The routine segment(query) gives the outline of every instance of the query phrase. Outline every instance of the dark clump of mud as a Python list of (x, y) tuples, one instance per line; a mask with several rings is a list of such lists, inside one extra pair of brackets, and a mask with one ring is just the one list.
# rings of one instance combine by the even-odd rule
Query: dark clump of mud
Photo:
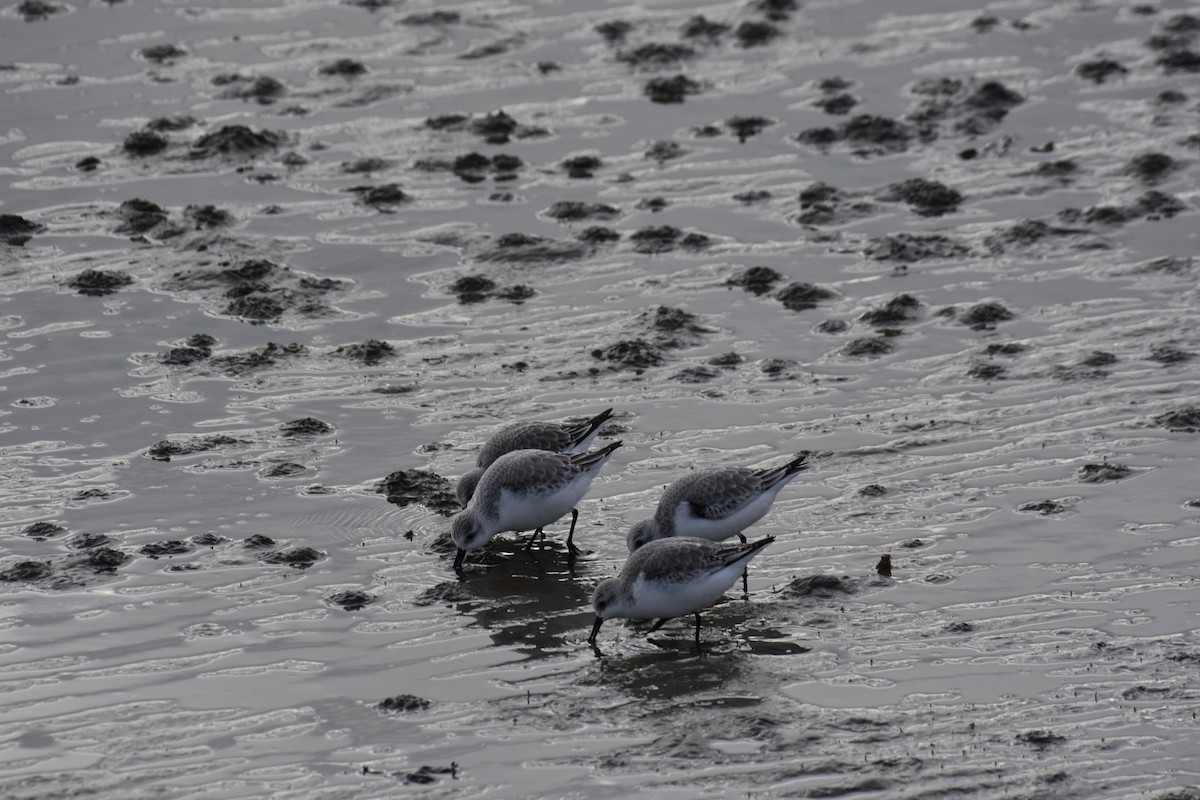
[(680, 35), (685, 38), (692, 39), (704, 39), (710, 41), (716, 41), (731, 30), (731, 26), (727, 24), (710, 20), (702, 15), (694, 15), (686, 20), (680, 27)]
[(326, 435), (333, 432), (334, 428), (329, 424), (311, 417), (306, 417), (280, 424), (279, 431), (283, 437), (301, 437)]
[(753, 20), (744, 20), (733, 31), (733, 35), (740, 45), (747, 48), (766, 45), (782, 34), (779, 28), (768, 22)]
[(566, 171), (569, 177), (574, 178), (585, 179), (594, 177), (595, 171), (603, 167), (603, 162), (598, 156), (586, 154), (566, 158), (561, 163), (562, 168)]
[(262, 470), (258, 474), (262, 477), (268, 479), (297, 477), (305, 474), (309, 471), (306, 466), (292, 462), (281, 462), (272, 465)]
[(595, 349), (591, 351), (592, 357), (599, 360), (606, 361), (618, 366), (640, 370), (663, 364), (666, 359), (659, 348), (642, 338), (636, 338), (617, 342), (604, 348)]
[(879, 484), (869, 484), (860, 488), (857, 493), (860, 497), (873, 498), (882, 497), (888, 493), (887, 488)]
[(68, 286), (76, 290), (80, 294), (95, 297), (110, 295), (134, 282), (132, 277), (120, 271), (87, 269), (70, 278), (67, 282)]
[(874, 327), (889, 327), (918, 319), (918, 311), (921, 306), (921, 302), (911, 295), (905, 293), (892, 298), (883, 306), (866, 312), (859, 317), (860, 321), (866, 322)]
[(680, 143), (670, 140), (657, 140), (645, 151), (644, 155), (645, 159), (657, 161), (661, 165), (667, 161), (679, 158), (687, 154), (690, 151)]
[(1098, 205), (1083, 209), (1069, 208), (1061, 210), (1058, 215), (1060, 219), (1070, 223), (1083, 222), (1089, 224), (1117, 225), (1140, 219), (1150, 219), (1171, 218), (1189, 207), (1176, 197), (1154, 190), (1143, 193), (1128, 205)]
[(550, 218), (561, 221), (578, 221), (592, 219), (612, 219), (620, 214), (620, 210), (612, 205), (601, 203), (591, 203), (576, 201), (557, 201), (544, 212)]
[(182, 441), (162, 440), (148, 449), (147, 455), (154, 460), (169, 461), (174, 457), (178, 457), (236, 445), (249, 444), (247, 440), (223, 434), (212, 434), (203, 436), (193, 437)]
[(1148, 183), (1157, 182), (1179, 168), (1178, 163), (1168, 155), (1156, 152), (1152, 152), (1138, 155), (1131, 159), (1124, 169), (1125, 173)]
[(425, 119), (424, 127), (437, 131), (465, 131), (480, 137), (488, 144), (506, 144), (513, 138), (522, 139), (547, 135), (548, 131), (540, 127), (523, 124), (501, 109), (481, 116), (469, 116), (461, 114), (446, 114)]
[(778, 291), (775, 296), (787, 309), (794, 311), (810, 310), (817, 307), (820, 302), (831, 299), (836, 296), (833, 291), (810, 283), (802, 282), (793, 282)]
[(967, 376), (975, 379), (989, 381), (1003, 378), (1007, 373), (1007, 368), (1003, 365), (992, 363), (975, 363), (970, 366), (967, 371)]
[(17, 582), (33, 582), (49, 576), (52, 570), (51, 566), (47, 563), (29, 560), (18, 562), (0, 571), (0, 581)]
[(535, 295), (535, 290), (528, 286), (521, 284), (499, 288), (492, 279), (482, 275), (468, 275), (459, 278), (450, 286), (450, 291), (457, 295), (460, 303), (467, 304), (482, 302), (494, 297), (519, 304)]
[(321, 65), (318, 69), (318, 73), (322, 75), (348, 77), (357, 77), (366, 73), (367, 69), (365, 65), (356, 60), (348, 58), (340, 58), (333, 62)]
[(369, 593), (353, 590), (336, 593), (326, 598), (327, 603), (338, 606), (347, 611), (354, 611), (362, 608), (374, 601), (375, 597)]
[(263, 130), (256, 131), (244, 125), (227, 125), (214, 132), (203, 135), (193, 142), (190, 149), (190, 156), (195, 159), (211, 158), (219, 156), (243, 159), (251, 158), (277, 149), (287, 141), (287, 135), (283, 132)]
[(848, 342), (840, 348), (840, 352), (845, 356), (861, 358), (879, 357), (893, 352), (895, 346), (886, 338), (878, 336), (859, 337)]
[(590, 244), (603, 244), (618, 241), (621, 237), (620, 233), (610, 228), (603, 226), (590, 226), (579, 233), (578, 238), (585, 243)]
[(905, 151), (916, 133), (909, 125), (890, 118), (873, 115), (856, 115), (835, 128), (823, 127), (807, 129), (796, 136), (797, 141), (808, 145), (822, 147), (843, 143), (850, 146), (859, 154), (896, 152)]
[(388, 183), (375, 186), (368, 185), (348, 187), (346, 191), (355, 194), (357, 201), (363, 205), (369, 206), (384, 213), (390, 211), (396, 206), (410, 202), (413, 198), (396, 183)]
[(1055, 227), (1039, 220), (1023, 220), (985, 237), (984, 243), (992, 253), (1002, 253), (1015, 246), (1025, 247), (1053, 236), (1061, 236), (1080, 233), (1083, 231), (1074, 229)]
[(395, 355), (396, 351), (395, 347), (389, 343), (381, 340), (370, 339), (361, 343), (339, 346), (333, 351), (335, 355), (357, 361), (369, 366), (377, 365), (384, 360)]
[(66, 528), (53, 522), (45, 521), (40, 521), (27, 526), (20, 532), (24, 535), (37, 541), (41, 541), (61, 535), (67, 532)]
[(1095, 483), (1125, 478), (1132, 474), (1133, 470), (1127, 466), (1108, 462), (1102, 463), (1092, 463), (1081, 466), (1076, 472), (1076, 478), (1082, 482)]
[(152, 543), (143, 546), (137, 551), (142, 555), (154, 559), (171, 556), (185, 554), (192, 551), (193, 547), (189, 544), (180, 540), (169, 540), (165, 541)]
[[(994, 328), (996, 324), (1013, 319), (1015, 314), (998, 302), (984, 302), (972, 306), (958, 318), (960, 322), (976, 330), (989, 330)], [(949, 309), (952, 314), (954, 309)]]
[(757, 295), (761, 295), (770, 291), (778, 281), (782, 280), (783, 276), (770, 267), (764, 266), (752, 266), (726, 279), (726, 285), (733, 286), (738, 286)]
[(160, 44), (142, 48), (139, 52), (141, 56), (147, 60), (157, 64), (162, 64), (173, 61), (189, 54), (186, 50), (173, 44)]
[(618, 52), (615, 58), (620, 62), (641, 68), (659, 68), (671, 66), (692, 58), (696, 55), (696, 50), (691, 46), (679, 43), (667, 43), (652, 42), (643, 44), (631, 49)]
[(121, 203), (118, 209), (118, 214), (122, 223), (115, 228), (116, 233), (140, 235), (146, 233), (167, 222), (168, 216), (166, 210), (154, 203), (140, 198), (135, 198)]
[(854, 594), (858, 591), (858, 582), (847, 576), (840, 576), (829, 574), (816, 574), (793, 580), (782, 589), (782, 594), (789, 598), (808, 598), (827, 599)]
[(939, 182), (920, 178), (914, 178), (889, 185), (878, 195), (879, 199), (887, 201), (902, 201), (911, 206), (915, 212), (924, 216), (936, 216), (955, 211), (964, 198), (961, 193)]
[(262, 347), (252, 350), (213, 357), (209, 365), (228, 376), (236, 376), (277, 365), (281, 359), (307, 353), (307, 348), (299, 343), (279, 344), (271, 342)]
[(649, 98), (652, 102), (666, 104), (682, 103), (690, 95), (700, 94), (702, 88), (702, 84), (682, 74), (671, 77), (660, 77), (649, 80), (643, 86), (643, 94)]
[(1157, 424), (1170, 430), (1192, 432), (1200, 431), (1200, 407), (1194, 406), (1189, 406), (1184, 408), (1159, 415), (1153, 418)]
[(269, 76), (246, 77), (239, 74), (223, 74), (215, 76), (212, 80), (213, 85), (227, 87), (220, 97), (228, 99), (252, 100), (263, 105), (272, 104), (282, 97), (287, 94), (287, 89), (282, 82)]
[(1128, 69), (1118, 62), (1111, 59), (1097, 59), (1079, 64), (1075, 70), (1076, 74), (1082, 78), (1099, 84), (1114, 76), (1123, 76), (1128, 74)]
[(429, 700), (409, 694), (403, 694), (387, 698), (377, 704), (379, 710), (391, 713), (406, 713), (428, 709), (433, 704)]
[(702, 365), (696, 365), (683, 369), (671, 376), (671, 380), (687, 384), (694, 384), (708, 382), (720, 376), (718, 371), (710, 367)]
[(170, 143), (167, 138), (158, 133), (150, 131), (136, 131), (131, 133), (124, 139), (122, 147), (126, 153), (136, 157), (146, 157), (159, 154), (168, 148)]
[(392, 162), (386, 159), (371, 157), (357, 159), (351, 162), (344, 162), (341, 167), (342, 172), (349, 174), (367, 174), (384, 170), (390, 167)]
[(1031, 501), (1023, 504), (1018, 507), (1018, 511), (1029, 513), (1035, 513), (1042, 516), (1052, 516), (1061, 514), (1068, 510), (1067, 506), (1062, 502), (1054, 500), (1044, 500), (1040, 501)]
[(270, 551), (263, 554), (260, 559), (263, 563), (289, 566), (299, 569), (306, 569), (326, 556), (323, 553), (311, 547), (300, 546), (295, 548)]
[(688, 234), (686, 237), (680, 229), (668, 225), (644, 227), (629, 235), (630, 240), (634, 242), (634, 248), (637, 253), (654, 254), (669, 252), (678, 246), (695, 247), (698, 243), (688, 244), (688, 236), (695, 236), (699, 234)]
[(1021, 733), (1015, 737), (1016, 741), (1033, 746), (1038, 751), (1044, 750), (1052, 746), (1058, 745), (1066, 742), (1066, 737), (1046, 730), (1034, 730)]
[(159, 132), (168, 131), (181, 131), (198, 124), (199, 122), (196, 118), (190, 115), (183, 114), (179, 115), (169, 115), (152, 118), (146, 125), (147, 130)]
[(12, 214), (0, 214), (0, 239), (12, 246), (21, 246), (35, 234), (43, 231), (47, 228), (39, 223), (32, 222), (21, 216)]
[(473, 151), (456, 157), (452, 160), (438, 159), (420, 159), (414, 163), (414, 168), (426, 171), (446, 171), (451, 172), (461, 179), (469, 183), (477, 183), (484, 180), (490, 173), (496, 181), (512, 180), (525, 165), (520, 158), (507, 154), (499, 154), (488, 156)]
[(234, 265), (231, 261), (221, 262), (218, 269), (188, 270), (176, 271), (164, 283), (168, 289), (198, 291), (229, 301), (219, 313), (255, 322), (275, 321), (288, 312), (309, 316), (322, 316), (330, 313), (330, 308), (320, 300), (329, 293), (342, 287), (342, 281), (327, 278), (319, 279), (297, 274), (289, 268), (265, 259), (250, 259)]
[(375, 493), (384, 494), (388, 502), (401, 506), (418, 503), (443, 516), (451, 516), (460, 509), (450, 481), (432, 472), (414, 469), (395, 471), (384, 478), (375, 488)]
[(1161, 364), (1168, 365), (1182, 363), (1193, 359), (1193, 354), (1172, 345), (1164, 344), (1153, 345), (1148, 359)]
[(583, 258), (592, 252), (585, 242), (574, 240), (562, 240), (519, 233), (508, 233), (495, 238), (488, 247), (475, 254), (476, 260), (483, 262), (495, 262), (513, 264), (553, 264), (565, 261), (574, 261)]
[(738, 139), (740, 143), (745, 143), (747, 139), (758, 134), (774, 122), (770, 118), (756, 116), (736, 116), (725, 119), (725, 124)]
[(961, 242), (939, 234), (923, 234), (897, 233), (874, 238), (869, 243), (865, 251), (866, 255), (877, 260), (891, 260), (909, 263), (923, 261), (929, 259), (945, 259), (965, 256), (970, 252), (970, 248)]

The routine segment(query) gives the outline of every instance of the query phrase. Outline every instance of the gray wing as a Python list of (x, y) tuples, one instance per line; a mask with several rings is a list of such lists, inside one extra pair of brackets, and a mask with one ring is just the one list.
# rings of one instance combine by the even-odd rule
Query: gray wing
[(681, 582), (689, 580), (698, 574), (713, 572), (735, 563), (749, 560), (763, 548), (775, 540), (773, 536), (768, 536), (749, 544), (733, 543), (718, 543), (690, 537), (672, 537), (653, 541), (638, 549), (629, 559), (627, 566), (647, 579), (669, 582)]
[(610, 408), (589, 419), (574, 423), (562, 423), (542, 421), (528, 421), (513, 423), (498, 430), (484, 443), (477, 459), (477, 466), (485, 468), (502, 455), (518, 450), (529, 449), (563, 452), (575, 447), (585, 440), (611, 417), (614, 410)]
[(729, 515), (763, 491), (762, 479), (753, 470), (737, 467), (705, 469), (683, 477), (670, 485), (660, 501), (658, 513), (673, 516), (675, 508), (681, 503), (687, 503), (692, 506), (696, 516), (708, 519), (720, 519)]
[(649, 580), (672, 582), (683, 581), (699, 573), (708, 571), (718, 564), (717, 554), (724, 545), (705, 540), (683, 537), (672, 537), (651, 542), (634, 551), (627, 562), (627, 568)]
[(571, 445), (572, 441), (570, 435), (561, 424), (552, 422), (530, 421), (510, 424), (495, 432), (483, 445), (477, 459), (477, 466), (487, 467), (502, 455), (519, 450), (531, 449), (559, 452)]

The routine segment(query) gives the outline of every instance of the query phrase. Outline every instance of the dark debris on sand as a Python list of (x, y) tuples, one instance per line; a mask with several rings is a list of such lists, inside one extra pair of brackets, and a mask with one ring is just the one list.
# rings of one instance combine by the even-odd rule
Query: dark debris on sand
[(392, 472), (376, 485), (375, 493), (385, 495), (388, 502), (401, 506), (418, 503), (443, 516), (451, 516), (461, 509), (454, 493), (452, 482), (434, 473), (422, 470), (412, 469)]
[(239, 438), (223, 434), (211, 434), (182, 440), (163, 440), (150, 447), (147, 452), (148, 456), (154, 460), (169, 461), (174, 457), (185, 456), (231, 446), (250, 444), (249, 440)]
[(219, 313), (253, 322), (275, 321), (288, 312), (310, 317), (328, 315), (331, 310), (324, 300), (327, 295), (342, 288), (343, 282), (329, 278), (315, 278), (296, 273), (287, 267), (265, 259), (249, 259), (239, 262), (221, 261), (216, 269), (181, 270), (172, 274), (164, 283), (167, 289), (203, 292), (227, 303)]
[(375, 596), (363, 591), (353, 590), (346, 590), (348, 591), (339, 592), (327, 597), (325, 602), (339, 607), (346, 611), (355, 611), (363, 608), (375, 600)]
[(40, 233), (46, 230), (46, 226), (40, 223), (33, 222), (19, 215), (11, 214), (0, 214), (0, 239), (12, 246), (22, 246), (35, 234)]
[(764, 266), (752, 266), (726, 279), (725, 283), (729, 286), (737, 286), (756, 295), (762, 295), (772, 290), (775, 284), (783, 279), (782, 275), (770, 267)]
[(107, 270), (87, 269), (73, 276), (67, 280), (67, 285), (82, 295), (95, 297), (106, 296), (114, 293), (123, 287), (131, 285), (134, 281), (132, 277), (122, 272), (114, 270)]
[(465, 305), (483, 302), (493, 298), (505, 300), (518, 305), (537, 294), (532, 287), (522, 284), (498, 287), (495, 281), (484, 275), (473, 274), (460, 277), (448, 288), (452, 293), (456, 294), (460, 303)]
[(339, 346), (333, 351), (334, 355), (356, 361), (368, 366), (373, 366), (396, 355), (396, 348), (388, 342), (374, 339), (370, 339), (363, 342)]

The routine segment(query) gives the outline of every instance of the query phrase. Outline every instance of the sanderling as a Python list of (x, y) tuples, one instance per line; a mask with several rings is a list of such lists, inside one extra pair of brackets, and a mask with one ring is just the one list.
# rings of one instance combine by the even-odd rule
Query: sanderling
[(514, 450), (529, 449), (544, 450), (553, 452), (574, 453), (586, 451), (602, 426), (612, 415), (614, 409), (610, 408), (585, 421), (574, 423), (563, 423), (547, 421), (525, 421), (508, 424), (493, 433), (483, 444), (476, 461), (476, 467), (460, 477), (455, 487), (456, 497), (463, 507), (467, 506), (484, 471), (499, 457)]
[(572, 521), (567, 541), (568, 549), (573, 555), (579, 551), (573, 544), (573, 534), (578, 516), (575, 506), (585, 493), (603, 465), (622, 442), (616, 441), (598, 450), (585, 453), (556, 453), (542, 450), (524, 449), (500, 456), (485, 471), (468, 506), (452, 519), (451, 536), (458, 549), (453, 567), (459, 571), (467, 551), (484, 547), (498, 532), (535, 530), (535, 537), (541, 529), (571, 511)]
[(742, 467), (719, 467), (699, 470), (678, 479), (666, 487), (653, 517), (635, 524), (627, 536), (627, 545), (631, 554), (650, 541), (676, 536), (689, 536), (718, 542), (736, 534), (742, 542), (746, 541), (742, 531), (763, 517), (769, 509), (781, 489), (806, 467), (808, 452), (803, 452), (785, 466), (767, 469), (753, 469)]
[(604, 580), (595, 589), (592, 602), (596, 617), (588, 642), (594, 646), (603, 621), (615, 617), (640, 618), (660, 618), (651, 630), (656, 630), (672, 618), (694, 613), (696, 622), (696, 648), (700, 652), (700, 611), (715, 603), (735, 582), (751, 558), (774, 540), (772, 535), (751, 543), (724, 544), (691, 537), (673, 537), (649, 542), (629, 556), (618, 577)]

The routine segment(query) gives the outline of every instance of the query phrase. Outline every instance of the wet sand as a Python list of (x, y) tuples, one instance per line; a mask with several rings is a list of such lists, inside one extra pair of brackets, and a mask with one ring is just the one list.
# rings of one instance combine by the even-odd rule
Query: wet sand
[[(1200, 797), (1196, 550), (1200, 542), (1196, 162), (1200, 149), (1200, 14), (1189, 3), (1032, 2), (978, 6), (915, 0), (886, 4), (773, 1), (697, 4), (303, 2), (278, 5), (28, 1), (0, 9), (0, 494), (0, 795), (205, 798), (536, 797)], [(663, 486), (684, 470), (716, 464), (779, 465), (805, 449), (813, 463), (747, 534), (778, 537), (750, 569), (748, 598), (736, 590), (704, 617), (705, 657), (695, 657), (689, 618), (650, 633), (612, 621), (592, 652), (590, 589), (621, 568), (629, 526), (649, 515)], [(494, 427), (517, 418), (582, 419), (615, 407), (596, 444), (624, 441), (583, 502), (575, 541), (590, 554), (567, 558), (564, 520), (529, 554), (518, 536), (499, 536), (460, 580), (446, 541), (453, 485)]]

